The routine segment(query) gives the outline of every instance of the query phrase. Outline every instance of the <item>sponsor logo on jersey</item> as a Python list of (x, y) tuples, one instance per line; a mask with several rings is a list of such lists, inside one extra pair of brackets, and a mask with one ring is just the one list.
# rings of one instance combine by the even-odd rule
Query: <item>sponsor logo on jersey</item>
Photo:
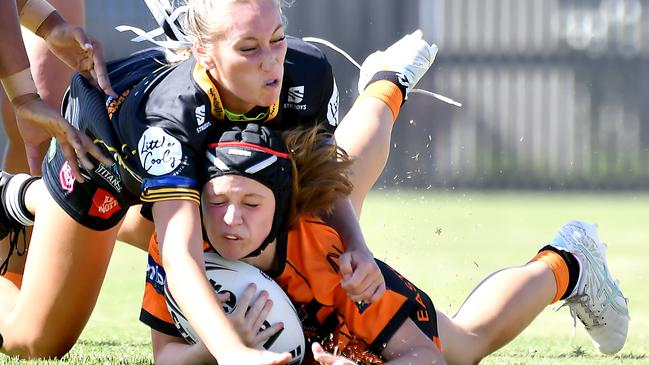
[(290, 87), (288, 90), (288, 102), (291, 103), (298, 104), (302, 102), (303, 101), (304, 93), (304, 86), (298, 86), (294, 87)]
[(113, 214), (121, 209), (121, 207), (115, 197), (106, 191), (102, 189), (98, 189), (95, 193), (92, 199), (92, 205), (88, 213), (89, 215), (101, 218), (106, 219), (110, 218)]
[(284, 108), (290, 109), (301, 110), (307, 110), (307, 104), (301, 104), (304, 99), (304, 94), (305, 86), (296, 86), (294, 87), (289, 87), (287, 99), (287, 103), (284, 103)]
[(65, 161), (61, 168), (59, 172), (59, 181), (62, 189), (69, 193), (73, 192), (74, 188), (75, 177), (72, 173), (72, 169), (67, 161)]
[(210, 122), (205, 123), (205, 105), (201, 105), (201, 106), (196, 107), (195, 112), (196, 121), (198, 126), (196, 129), (196, 132), (199, 133), (203, 132), (211, 126)]
[(95, 169), (95, 173), (99, 176), (111, 186), (116, 192), (120, 193), (122, 190), (121, 180), (117, 172), (116, 168), (116, 164), (111, 165), (107, 166), (101, 163), (99, 163), (98, 167)]
[(148, 258), (148, 265), (147, 270), (146, 281), (151, 284), (158, 294), (164, 295), (164, 290), (165, 280), (166, 274), (164, 268), (159, 265), (150, 255)]
[(331, 97), (328, 104), (327, 111), (327, 117), (328, 123), (332, 126), (338, 126), (339, 108), (339, 95), (337, 87), (335, 80), (334, 79), (333, 85), (333, 89)]
[(180, 142), (174, 137), (165, 132), (162, 128), (156, 127), (149, 127), (143, 134), (138, 143), (138, 149), (141, 165), (145, 172), (151, 175), (158, 176), (164, 175), (173, 172), (177, 167), (181, 165), (184, 156)]

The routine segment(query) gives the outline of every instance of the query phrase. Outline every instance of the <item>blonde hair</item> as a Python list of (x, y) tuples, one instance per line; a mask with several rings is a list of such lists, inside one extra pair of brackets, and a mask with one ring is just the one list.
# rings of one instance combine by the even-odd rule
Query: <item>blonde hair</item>
[[(212, 44), (212, 37), (216, 29), (216, 25), (212, 16), (219, 11), (218, 7), (223, 5), (227, 2), (248, 2), (252, 0), (180, 0), (178, 6), (187, 5), (187, 11), (184, 17), (180, 18), (182, 30), (192, 45), (200, 44), (206, 46)], [(184, 48), (182, 49), (177, 49), (167, 52), (167, 60), (172, 63), (176, 63), (188, 58), (192, 52), (192, 48)], [(286, 26), (287, 22), (282, 10), (283, 9), (292, 5), (294, 0), (274, 0), (280, 13), (282, 23)]]
[(291, 227), (299, 217), (306, 214), (311, 215), (327, 214), (332, 212), (334, 203), (338, 198), (350, 196), (353, 186), (349, 178), (350, 169), (353, 162), (345, 151), (335, 144), (331, 134), (324, 133), (321, 126), (307, 128), (298, 128), (285, 132), (283, 136), (288, 149), (293, 168), (293, 178), (291, 199), (287, 227)]

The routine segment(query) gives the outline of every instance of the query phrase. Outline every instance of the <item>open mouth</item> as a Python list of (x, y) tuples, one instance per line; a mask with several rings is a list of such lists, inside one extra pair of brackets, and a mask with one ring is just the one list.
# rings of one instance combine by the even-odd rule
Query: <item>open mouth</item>
[(274, 87), (279, 85), (279, 81), (278, 79), (275, 79), (267, 81), (265, 85), (270, 87)]

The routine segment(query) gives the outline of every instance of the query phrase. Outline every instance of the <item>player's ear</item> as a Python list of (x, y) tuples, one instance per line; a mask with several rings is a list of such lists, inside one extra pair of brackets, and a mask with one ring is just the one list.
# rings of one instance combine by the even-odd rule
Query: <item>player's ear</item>
[(193, 45), (193, 52), (196, 59), (198, 63), (206, 69), (212, 69), (215, 67), (215, 63), (209, 51), (209, 47), (205, 46), (201, 44), (197, 43), (197, 44)]

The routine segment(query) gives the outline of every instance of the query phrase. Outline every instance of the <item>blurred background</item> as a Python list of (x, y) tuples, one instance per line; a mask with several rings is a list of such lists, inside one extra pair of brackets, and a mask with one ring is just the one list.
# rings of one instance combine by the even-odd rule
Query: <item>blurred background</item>
[[(421, 27), (427, 40), (438, 44), (440, 50), (435, 64), (418, 86), (450, 97), (464, 104), (458, 108), (419, 94), (412, 94), (396, 124), (390, 161), (376, 188), (452, 189), (459, 188), (562, 190), (567, 189), (614, 190), (649, 189), (649, 4), (649, 0), (344, 0), (298, 0), (286, 12), (289, 35), (322, 37), (344, 49), (360, 63), (371, 52), (385, 48), (407, 33)], [(130, 43), (131, 34), (117, 32), (113, 27), (123, 24), (136, 25), (148, 31), (156, 26), (142, 1), (124, 0), (86, 0), (87, 30), (103, 42), (108, 60), (151, 45)], [(357, 69), (339, 54), (323, 47), (333, 66), (341, 96), (341, 116), (356, 97)]]

